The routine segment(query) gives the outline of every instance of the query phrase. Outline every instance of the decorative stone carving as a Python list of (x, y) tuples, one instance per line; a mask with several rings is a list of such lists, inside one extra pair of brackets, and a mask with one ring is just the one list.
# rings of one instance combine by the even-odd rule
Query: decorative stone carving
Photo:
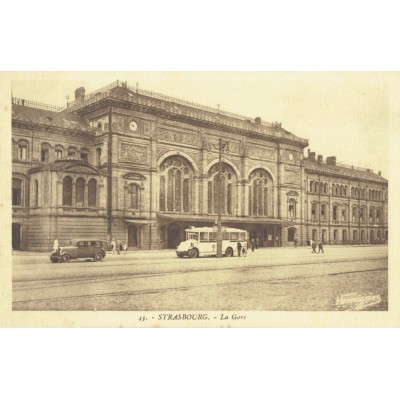
[(163, 129), (160, 129), (158, 133), (158, 139), (161, 141), (174, 142), (198, 146), (200, 145), (200, 139), (198, 135), (189, 133), (185, 133)]
[(120, 161), (125, 161), (143, 164), (148, 164), (148, 150), (147, 146), (139, 146), (126, 143), (120, 143), (120, 152), (119, 157)]
[(276, 159), (276, 151), (272, 148), (258, 147), (252, 146), (248, 146), (248, 153), (249, 157), (255, 158), (266, 159)]
[(289, 183), (299, 185), (300, 183), (300, 175), (298, 170), (285, 170), (285, 183)]

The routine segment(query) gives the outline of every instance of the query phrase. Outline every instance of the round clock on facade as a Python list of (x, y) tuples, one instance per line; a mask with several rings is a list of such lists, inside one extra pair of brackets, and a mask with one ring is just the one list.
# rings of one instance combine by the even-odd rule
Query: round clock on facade
[(138, 125), (136, 121), (132, 120), (129, 123), (129, 129), (132, 131), (137, 131), (138, 127)]
[(291, 162), (293, 159), (294, 158), (292, 153), (289, 153), (288, 157)]

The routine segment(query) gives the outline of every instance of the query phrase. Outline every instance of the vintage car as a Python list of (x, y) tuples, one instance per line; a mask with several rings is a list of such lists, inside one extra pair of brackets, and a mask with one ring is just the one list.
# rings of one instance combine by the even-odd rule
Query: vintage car
[(102, 240), (96, 239), (89, 239), (86, 238), (82, 239), (72, 239), (69, 246), (62, 246), (57, 250), (53, 250), (50, 256), (50, 260), (54, 263), (61, 262), (68, 262), (72, 259), (92, 259), (95, 261), (102, 261), (106, 254), (103, 244)]

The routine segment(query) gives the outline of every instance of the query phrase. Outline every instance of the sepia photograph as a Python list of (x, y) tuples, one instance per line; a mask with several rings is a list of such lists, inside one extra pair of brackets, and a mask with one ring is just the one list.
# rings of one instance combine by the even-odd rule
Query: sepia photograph
[(248, 311), (387, 311), (389, 307), (388, 286), (388, 245), (389, 241), (388, 188), (389, 85), (394, 77), (391, 73), (257, 72), (156, 72), (42, 74), (11, 81), (12, 215), (12, 311), (124, 311), (151, 312), (138, 317), (142, 323), (185, 322), (198, 324), (248, 322)]

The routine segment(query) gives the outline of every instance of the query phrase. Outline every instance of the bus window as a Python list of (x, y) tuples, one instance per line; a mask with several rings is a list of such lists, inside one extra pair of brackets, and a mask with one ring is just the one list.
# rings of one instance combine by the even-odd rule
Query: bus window
[(209, 232), (209, 240), (212, 241), (216, 241), (217, 236), (217, 232)]
[(238, 240), (239, 238), (239, 232), (231, 232), (230, 240), (233, 241)]
[(203, 242), (207, 242), (208, 240), (208, 232), (200, 232), (200, 241)]
[(239, 232), (239, 236), (241, 241), (246, 240), (246, 235), (247, 237), (246, 233), (248, 232)]
[(193, 232), (189, 232), (188, 234), (187, 232), (187, 240), (196, 240), (197, 242), (198, 238), (198, 233)]

